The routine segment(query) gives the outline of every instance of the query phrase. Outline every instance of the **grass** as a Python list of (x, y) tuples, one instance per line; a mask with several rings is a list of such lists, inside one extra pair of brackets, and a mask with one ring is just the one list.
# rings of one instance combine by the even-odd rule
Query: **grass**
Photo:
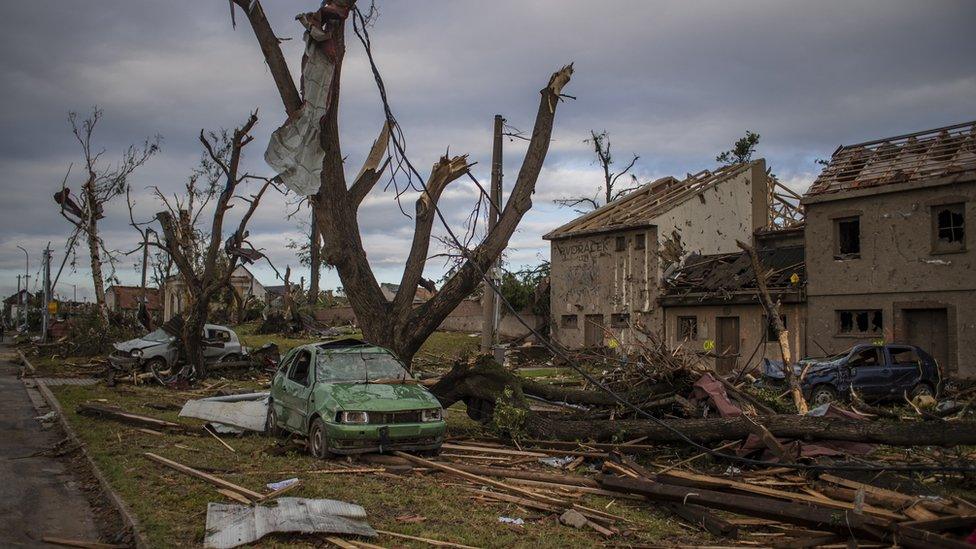
[[(143, 526), (151, 547), (172, 547), (201, 544), (204, 534), (207, 502), (230, 502), (210, 485), (147, 460), (143, 454), (151, 452), (206, 471), (256, 491), (266, 492), (265, 483), (296, 477), (303, 479), (303, 486), (290, 495), (301, 497), (330, 498), (364, 505), (370, 524), (378, 529), (484, 547), (579, 547), (599, 545), (603, 539), (589, 529), (577, 530), (559, 524), (555, 517), (505, 504), (477, 502), (456, 478), (441, 474), (426, 476), (416, 473), (399, 476), (371, 474), (364, 475), (316, 474), (308, 471), (337, 468), (337, 463), (313, 459), (302, 451), (273, 456), (266, 450), (277, 447), (278, 441), (257, 435), (223, 438), (237, 451), (232, 453), (211, 437), (180, 435), (153, 436), (117, 422), (77, 415), (74, 411), (81, 402), (96, 401), (118, 406), (133, 412), (169, 420), (191, 422), (195, 420), (178, 419), (176, 411), (160, 411), (144, 406), (148, 403), (182, 404), (191, 395), (151, 385), (107, 387), (52, 386), (70, 421), (117, 492), (129, 504)], [(631, 540), (642, 543), (678, 539), (705, 539), (687, 532), (649, 506), (586, 495), (581, 504), (619, 514), (633, 520)], [(462, 405), (456, 405), (447, 412), (449, 436), (483, 435), (481, 426), (467, 418)], [(289, 535), (271, 535), (258, 544), (263, 547), (297, 547), (312, 544), (315, 538)], [(374, 541), (384, 546), (422, 547), (426, 545), (383, 537)], [(499, 516), (525, 519), (526, 524), (520, 527), (499, 523)], [(416, 523), (397, 521), (397, 516), (422, 515), (426, 520)], [(234, 382), (243, 389), (249, 382)]]

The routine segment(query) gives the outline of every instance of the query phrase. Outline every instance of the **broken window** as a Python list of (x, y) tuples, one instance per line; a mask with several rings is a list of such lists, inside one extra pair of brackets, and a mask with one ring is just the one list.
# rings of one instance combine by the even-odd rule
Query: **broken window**
[(852, 218), (839, 219), (835, 221), (836, 243), (835, 257), (839, 259), (847, 259), (860, 257), (861, 246), (860, 245), (860, 228), (859, 217), (850, 217)]
[[(766, 341), (771, 342), (777, 342), (778, 338), (772, 322), (767, 318), (769, 317), (764, 317), (764, 321), (766, 322)], [(780, 318), (784, 327), (784, 329), (788, 329), (786, 317), (785, 315), (780, 315)]]
[(876, 347), (871, 347), (857, 352), (849, 361), (848, 365), (852, 367), (864, 367), (877, 366), (883, 364), (879, 354), (880, 349)]
[(646, 237), (645, 233), (639, 233), (635, 235), (634, 246), (636, 250), (644, 250), (646, 246)]
[(844, 335), (871, 335), (880, 334), (883, 329), (883, 318), (881, 310), (843, 310), (838, 312), (838, 322), (839, 326), (838, 333)]
[(933, 252), (944, 252), (961, 251), (965, 249), (965, 208), (963, 203), (936, 206), (932, 208), (933, 230)]
[(897, 365), (920, 365), (921, 363), (919, 358), (915, 350), (909, 347), (889, 347), (889, 352), (892, 364)]
[(625, 328), (629, 326), (630, 319), (630, 315), (627, 313), (617, 313), (615, 314), (611, 314), (611, 327), (618, 328)]
[(626, 236), (617, 236), (616, 239), (616, 251), (620, 252), (626, 250)]
[(561, 315), (561, 328), (567, 328), (574, 329), (578, 328), (578, 315)]
[(288, 376), (288, 379), (297, 383), (307, 386), (309, 382), (310, 360), (310, 355), (308, 351), (300, 351), (294, 361)]
[(698, 336), (697, 316), (678, 316), (678, 337), (679, 341), (697, 340)]

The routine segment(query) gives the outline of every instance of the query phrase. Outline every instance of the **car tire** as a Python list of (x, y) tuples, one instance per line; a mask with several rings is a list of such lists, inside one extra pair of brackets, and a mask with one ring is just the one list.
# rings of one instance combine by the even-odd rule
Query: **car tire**
[(811, 404), (815, 407), (838, 401), (838, 392), (831, 387), (826, 385), (820, 385), (813, 390), (811, 394)]
[(320, 418), (316, 418), (313, 422), (309, 431), (308, 439), (307, 443), (309, 452), (312, 456), (321, 459), (331, 458), (331, 454), (328, 450), (327, 430), (324, 421)]
[(167, 385), (173, 382), (178, 375), (178, 371), (174, 371), (175, 367), (169, 366), (164, 357), (155, 357), (145, 362), (145, 369), (153, 375), (153, 376), (160, 384)]
[(281, 430), (277, 423), (278, 418), (273, 406), (272, 401), (269, 400), (268, 405), (268, 411), (265, 428), (265, 434), (270, 437), (277, 437), (281, 434)]
[(932, 388), (926, 383), (917, 383), (912, 389), (909, 394), (910, 401), (920, 396), (929, 396), (935, 399), (935, 394)]

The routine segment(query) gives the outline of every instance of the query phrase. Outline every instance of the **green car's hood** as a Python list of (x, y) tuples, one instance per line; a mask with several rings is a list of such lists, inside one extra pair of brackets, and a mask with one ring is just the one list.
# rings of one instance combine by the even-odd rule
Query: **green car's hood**
[(367, 411), (386, 412), (421, 409), (440, 407), (439, 401), (423, 387), (415, 384), (349, 383), (319, 383), (315, 392), (321, 392), (325, 399), (333, 401), (339, 408), (349, 411)]

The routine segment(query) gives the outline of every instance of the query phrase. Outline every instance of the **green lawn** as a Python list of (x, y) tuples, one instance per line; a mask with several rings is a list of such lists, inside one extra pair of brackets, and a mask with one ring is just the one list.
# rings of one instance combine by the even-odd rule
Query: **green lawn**
[[(142, 523), (152, 547), (199, 545), (203, 541), (207, 502), (230, 502), (210, 485), (157, 464), (142, 456), (148, 451), (202, 470), (260, 492), (266, 492), (265, 483), (299, 477), (305, 484), (290, 495), (336, 499), (363, 505), (373, 528), (485, 547), (582, 547), (600, 545), (603, 539), (589, 529), (577, 530), (558, 524), (554, 517), (508, 504), (476, 501), (457, 478), (439, 474), (431, 476), (415, 473), (402, 475), (380, 474), (317, 474), (308, 471), (339, 468), (338, 462), (316, 460), (299, 451), (274, 456), (266, 451), (275, 448), (278, 441), (257, 435), (224, 438), (236, 451), (231, 452), (210, 436), (151, 435), (119, 423), (74, 414), (77, 405), (88, 400), (119, 406), (133, 412), (178, 422), (177, 411), (162, 412), (144, 405), (148, 403), (181, 405), (190, 395), (150, 385), (109, 388), (98, 385), (85, 387), (65, 386), (53, 387), (71, 423), (88, 446), (96, 462)], [(708, 539), (679, 527), (667, 516), (646, 505), (588, 495), (579, 501), (584, 505), (613, 512), (633, 520), (630, 537), (616, 539), (642, 543)], [(448, 411), (449, 436), (481, 434), (481, 427), (467, 418), (462, 407), (456, 406)], [(315, 543), (312, 537), (271, 535), (258, 544), (263, 547), (298, 547)], [(420, 547), (424, 545), (383, 537), (373, 541), (383, 546)], [(522, 527), (500, 524), (499, 516), (525, 519)], [(406, 515), (420, 515), (426, 518), (421, 522), (404, 522), (396, 519)]]

